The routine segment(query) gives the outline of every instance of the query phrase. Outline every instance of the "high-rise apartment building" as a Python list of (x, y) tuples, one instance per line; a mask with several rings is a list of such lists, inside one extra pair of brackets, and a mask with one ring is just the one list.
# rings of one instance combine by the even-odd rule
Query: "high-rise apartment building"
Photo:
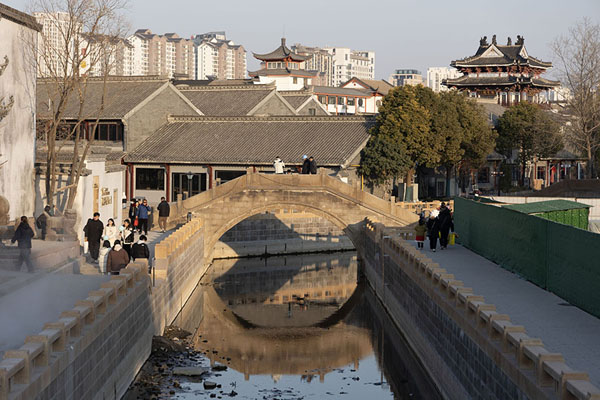
[(430, 67), (427, 71), (427, 80), (426, 85), (434, 91), (437, 92), (448, 90), (448, 88), (442, 84), (442, 81), (446, 79), (454, 79), (458, 78), (463, 75), (460, 71), (455, 68), (445, 67)]
[[(39, 12), (33, 14), (37, 21), (43, 27), (39, 37), (37, 54), (38, 62), (38, 76), (44, 77), (53, 76), (62, 76), (66, 70), (68, 75), (71, 70), (73, 58), (78, 53), (75, 49), (79, 47), (78, 43), (77, 32), (81, 31), (81, 26), (71, 25), (69, 14), (65, 12), (45, 13)], [(66, 50), (68, 45), (69, 51)]]
[(246, 51), (242, 45), (236, 45), (233, 41), (226, 39), (226, 33), (222, 31), (220, 32), (210, 32), (198, 35), (193, 40), (195, 47), (195, 78), (200, 80), (212, 78), (217, 79), (245, 79), (247, 70), (246, 61)]
[(313, 56), (305, 61), (305, 69), (308, 71), (315, 71), (319, 73), (313, 80), (313, 84), (319, 86), (333, 86), (334, 70), (333, 56), (327, 50), (316, 47), (308, 47), (300, 44), (296, 44), (291, 47), (291, 50), (300, 55), (307, 56)]
[(411, 85), (415, 86), (423, 83), (423, 77), (420, 71), (413, 69), (397, 69), (389, 76), (388, 81), (390, 83), (394, 86), (400, 86)]
[(187, 79), (194, 79), (196, 66), (195, 67), (196, 58), (194, 52), (194, 43), (192, 40), (179, 37), (176, 33), (168, 33), (164, 35), (153, 34), (149, 29), (140, 29), (127, 39), (132, 47), (133, 75), (154, 75)]
[(326, 47), (325, 50), (332, 55), (333, 61), (333, 86), (339, 86), (354, 77), (356, 78), (373, 80), (375, 75), (375, 52), (371, 51), (359, 51), (348, 48), (336, 47)]

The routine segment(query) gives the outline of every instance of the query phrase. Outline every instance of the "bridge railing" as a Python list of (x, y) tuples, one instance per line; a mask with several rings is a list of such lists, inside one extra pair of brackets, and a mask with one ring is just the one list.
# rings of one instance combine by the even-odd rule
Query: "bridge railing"
[(366, 192), (362, 191), (359, 185), (352, 185), (345, 183), (338, 179), (325, 174), (309, 175), (294, 174), (290, 175), (253, 173), (249, 170), (247, 174), (184, 200), (173, 208), (171, 217), (172, 221), (184, 219), (188, 212), (201, 207), (211, 201), (249, 189), (276, 189), (281, 188), (302, 190), (311, 189), (317, 189), (326, 190), (345, 197), (373, 210), (397, 218), (408, 224), (418, 221), (415, 211), (407, 208), (403, 204), (385, 200)]

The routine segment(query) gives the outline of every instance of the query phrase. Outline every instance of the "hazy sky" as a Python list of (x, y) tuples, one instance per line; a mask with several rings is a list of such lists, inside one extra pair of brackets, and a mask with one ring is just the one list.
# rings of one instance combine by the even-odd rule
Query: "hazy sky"
[[(429, 66), (448, 66), (451, 60), (473, 55), (477, 48), (480, 37), (486, 35), (490, 41), (493, 34), (497, 34), (499, 44), (505, 44), (508, 35), (515, 41), (518, 34), (524, 36), (529, 55), (551, 62), (553, 58), (549, 43), (586, 15), (595, 23), (600, 23), (600, 0), (505, 0), (501, 1), (479, 0), (448, 1), (442, 0), (415, 1), (367, 0), (358, 1), (306, 0), (299, 1), (255, 0), (250, 1), (232, 0), (195, 1), (189, 0), (129, 0), (128, 14), (132, 29), (147, 28), (156, 33), (175, 32), (184, 37), (213, 30), (225, 30), (229, 39), (244, 46), (248, 53), (248, 69), (258, 69), (258, 65), (251, 52), (266, 53), (277, 47), (284, 30), (288, 44), (299, 43), (310, 46), (336, 46), (376, 51), (376, 78), (387, 78), (395, 68), (417, 68), (424, 74)], [(29, 11), (30, 0), (0, 0), (17, 9)]]

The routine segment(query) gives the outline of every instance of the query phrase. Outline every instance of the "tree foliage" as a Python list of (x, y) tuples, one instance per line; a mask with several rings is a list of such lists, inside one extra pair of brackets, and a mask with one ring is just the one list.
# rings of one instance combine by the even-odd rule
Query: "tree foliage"
[(438, 94), (422, 86), (405, 86), (392, 89), (384, 99), (377, 120), (377, 124), (372, 130), (369, 142), (361, 154), (361, 164), (359, 172), (373, 183), (380, 184), (403, 176), (417, 166), (434, 167), (444, 166), (449, 176), (454, 168), (463, 164), (478, 167), (494, 148), (496, 135), (489, 125), (482, 109), (472, 100), (455, 91)]
[(562, 138), (560, 134), (560, 127), (550, 116), (538, 106), (534, 104), (525, 102), (521, 102), (508, 109), (498, 120), (498, 129), (499, 135), (497, 143), (498, 150), (509, 157), (514, 149), (517, 149), (519, 153), (519, 161), (522, 165), (523, 181), (526, 162), (532, 162), (535, 158), (542, 158), (551, 156), (563, 148)]

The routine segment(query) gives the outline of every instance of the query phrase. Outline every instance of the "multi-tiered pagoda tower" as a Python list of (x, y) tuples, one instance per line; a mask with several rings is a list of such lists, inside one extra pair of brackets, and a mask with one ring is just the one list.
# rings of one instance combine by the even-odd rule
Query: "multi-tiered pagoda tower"
[(541, 102), (539, 93), (561, 85), (557, 82), (540, 77), (546, 70), (552, 67), (552, 63), (542, 61), (530, 56), (525, 48), (523, 36), (519, 36), (513, 45), (510, 36), (506, 45), (498, 45), (494, 34), (491, 44), (487, 42), (487, 37), (483, 37), (480, 41), (480, 45), (475, 55), (464, 59), (452, 61), (451, 65), (463, 73), (462, 77), (444, 80), (443, 84), (451, 88), (455, 88), (462, 91), (468, 91), (470, 95), (484, 102), (494, 102), (506, 106), (522, 101)]

